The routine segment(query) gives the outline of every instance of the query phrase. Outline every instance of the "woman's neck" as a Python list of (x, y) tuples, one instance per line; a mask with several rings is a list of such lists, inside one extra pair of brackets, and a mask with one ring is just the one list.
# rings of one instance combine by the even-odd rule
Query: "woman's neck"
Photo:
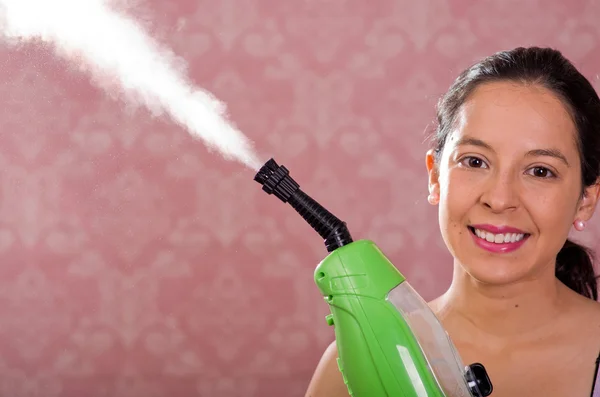
[(509, 285), (493, 286), (480, 283), (464, 271), (460, 265), (455, 265), (454, 277), (450, 289), (436, 301), (434, 310), (442, 322), (448, 326), (460, 329), (460, 338), (471, 339), (475, 344), (477, 340), (489, 342), (494, 339), (501, 344), (505, 342), (513, 343), (517, 340), (526, 340), (532, 337), (539, 338), (543, 329), (550, 330), (567, 303), (565, 299), (566, 287), (555, 278), (554, 273), (541, 274), (533, 280), (523, 281)]

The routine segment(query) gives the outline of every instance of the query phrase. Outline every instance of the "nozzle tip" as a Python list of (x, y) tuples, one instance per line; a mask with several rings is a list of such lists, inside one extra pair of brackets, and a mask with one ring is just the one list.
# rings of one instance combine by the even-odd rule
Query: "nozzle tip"
[(275, 194), (281, 201), (285, 202), (299, 189), (299, 185), (289, 176), (289, 172), (285, 166), (277, 164), (275, 160), (272, 158), (265, 163), (255, 175), (254, 180), (264, 186), (261, 189), (269, 194)]
[(273, 158), (271, 158), (263, 165), (255, 175), (254, 180), (263, 185), (266, 184), (265, 183), (279, 167), (279, 166)]

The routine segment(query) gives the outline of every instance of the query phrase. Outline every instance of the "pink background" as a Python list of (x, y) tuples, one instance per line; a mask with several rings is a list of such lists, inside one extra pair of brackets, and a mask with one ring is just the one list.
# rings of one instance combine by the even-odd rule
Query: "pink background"
[[(302, 396), (323, 349), (332, 341), (333, 329), (326, 325), (327, 308), (311, 279), (314, 266), (326, 255), (321, 240), (288, 206), (262, 192), (247, 169), (211, 153), (168, 119), (156, 120), (143, 110), (133, 114), (90, 83), (89, 77), (41, 46), (29, 45), (17, 49), (1, 46), (0, 186), (0, 396), (22, 397), (91, 396), (121, 397), (186, 396)], [(160, 1), (140, 2), (133, 15), (145, 17), (154, 35), (188, 62), (191, 78), (227, 103), (233, 120), (254, 141), (265, 160), (271, 156), (288, 167), (303, 189), (348, 223), (355, 238), (373, 238), (427, 300), (441, 293), (450, 281), (451, 261), (439, 235), (436, 210), (427, 204), (424, 137), (433, 120), (435, 102), (459, 71), (477, 58), (518, 45), (553, 45), (564, 52), (600, 90), (600, 1), (506, 1), (278, 0)], [(580, 239), (599, 249), (600, 224), (596, 218)]]

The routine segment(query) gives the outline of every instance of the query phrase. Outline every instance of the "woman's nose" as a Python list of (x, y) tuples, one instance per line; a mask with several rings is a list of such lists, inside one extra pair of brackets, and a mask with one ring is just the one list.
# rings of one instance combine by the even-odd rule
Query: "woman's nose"
[(501, 212), (517, 208), (519, 200), (518, 189), (518, 183), (511, 175), (509, 172), (498, 172), (494, 175), (490, 175), (480, 199), (482, 204), (495, 212)]

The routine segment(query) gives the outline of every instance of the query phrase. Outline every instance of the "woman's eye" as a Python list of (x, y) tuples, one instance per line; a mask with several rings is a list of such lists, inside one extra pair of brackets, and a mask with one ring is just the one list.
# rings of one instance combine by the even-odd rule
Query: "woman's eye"
[(540, 178), (551, 178), (555, 176), (553, 172), (548, 169), (544, 167), (534, 167), (529, 170), (532, 176), (534, 176)]
[(467, 156), (461, 160), (461, 164), (468, 166), (470, 168), (485, 168), (486, 166), (485, 162), (479, 158), (471, 156)]

